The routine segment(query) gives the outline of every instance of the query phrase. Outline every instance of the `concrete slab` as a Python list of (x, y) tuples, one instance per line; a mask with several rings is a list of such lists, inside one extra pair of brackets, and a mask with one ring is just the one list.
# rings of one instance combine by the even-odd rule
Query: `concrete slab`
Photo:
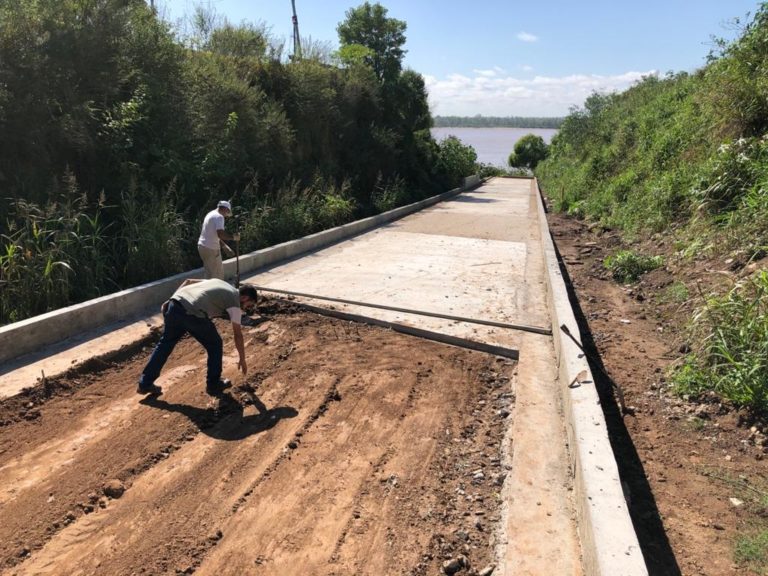
[[(549, 321), (545, 308), (530, 305), (529, 293), (541, 293), (541, 306), (545, 304), (545, 279), (542, 273), (531, 274), (526, 265), (530, 252), (536, 249), (526, 242), (538, 239), (537, 227), (530, 222), (530, 180), (510, 180), (517, 191), (491, 183), (433, 207), (345, 242), (318, 251), (307, 257), (279, 265), (248, 277), (245, 281), (266, 287), (451, 315), (517, 324), (548, 326)], [(521, 333), (491, 327), (347, 305), (335, 304), (336, 308), (355, 314), (371, 316), (385, 321), (402, 323), (463, 338), (474, 339), (498, 346), (519, 349)]]
[[(542, 248), (536, 191), (531, 180), (495, 179), (476, 189), (338, 245), (320, 250), (307, 257), (279, 265), (248, 277), (248, 281), (260, 286), (439, 313), (518, 324), (551, 327), (548, 309), (548, 280)], [(338, 310), (520, 351), (515, 405), (507, 452), (508, 479), (504, 487), (504, 520), (498, 555), (503, 562), (493, 574), (506, 575), (552, 573), (578, 575), (583, 573), (567, 448), (567, 443), (552, 337), (467, 323), (344, 304), (332, 304)], [(330, 306), (321, 300), (297, 299), (318, 306)]]

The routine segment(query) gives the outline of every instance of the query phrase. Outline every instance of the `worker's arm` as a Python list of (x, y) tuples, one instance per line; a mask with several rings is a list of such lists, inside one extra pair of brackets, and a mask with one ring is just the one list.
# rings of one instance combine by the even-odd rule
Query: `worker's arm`
[(230, 234), (223, 229), (218, 229), (217, 233), (219, 240), (223, 242), (226, 241), (239, 241), (240, 237), (239, 233)]
[(236, 349), (237, 349), (239, 356), (238, 366), (245, 376), (247, 373), (247, 366), (244, 348), (244, 340), (242, 332), (241, 325), (238, 323), (233, 322), (232, 325)]
[(238, 242), (240, 238), (239, 233), (231, 234), (222, 229), (216, 230), (221, 245), (229, 255), (233, 255), (235, 252), (231, 248), (225, 241), (233, 241)]

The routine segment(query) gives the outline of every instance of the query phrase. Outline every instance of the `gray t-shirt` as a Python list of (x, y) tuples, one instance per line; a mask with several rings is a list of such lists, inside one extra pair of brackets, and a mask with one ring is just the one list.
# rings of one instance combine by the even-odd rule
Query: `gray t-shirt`
[(177, 300), (183, 305), (188, 314), (205, 318), (228, 317), (227, 309), (240, 307), (239, 291), (225, 281), (218, 279), (209, 279), (179, 288), (172, 296), (172, 299)]

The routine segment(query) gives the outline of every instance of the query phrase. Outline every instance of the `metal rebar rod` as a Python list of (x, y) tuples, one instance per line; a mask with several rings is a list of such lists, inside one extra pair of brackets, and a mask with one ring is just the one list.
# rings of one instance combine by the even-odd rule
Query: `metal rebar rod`
[(553, 334), (550, 329), (534, 326), (513, 324), (481, 319), (477, 319), (432, 312), (356, 301), (278, 289), (261, 286), (254, 286), (257, 290), (293, 296), (327, 301), (356, 306), (367, 307), (403, 313), (433, 317), (468, 323), (529, 332), (550, 336)]

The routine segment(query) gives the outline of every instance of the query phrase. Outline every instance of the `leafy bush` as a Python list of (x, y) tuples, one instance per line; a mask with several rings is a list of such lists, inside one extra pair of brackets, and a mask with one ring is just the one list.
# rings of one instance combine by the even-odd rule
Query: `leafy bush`
[(630, 250), (621, 250), (614, 255), (607, 257), (604, 261), (604, 267), (610, 271), (614, 279), (623, 283), (630, 283), (636, 281), (640, 276), (649, 271), (660, 267), (663, 263), (663, 258), (660, 256), (648, 256), (642, 255)]
[(508, 161), (509, 166), (512, 167), (535, 169), (538, 164), (547, 157), (548, 152), (548, 148), (542, 137), (534, 134), (527, 134), (521, 138), (515, 143), (513, 151), (509, 156)]
[(448, 136), (439, 143), (437, 166), (438, 171), (445, 177), (448, 187), (456, 187), (461, 185), (463, 178), (471, 175), (474, 171), (477, 154), (472, 146), (463, 144), (456, 136)]
[(696, 394), (711, 389), (740, 406), (746, 406), (759, 411), (768, 410), (768, 271), (761, 271), (753, 277), (736, 284), (725, 296), (711, 296), (694, 314), (690, 330), (694, 347), (683, 363), (673, 374), (673, 382), (678, 393)]

